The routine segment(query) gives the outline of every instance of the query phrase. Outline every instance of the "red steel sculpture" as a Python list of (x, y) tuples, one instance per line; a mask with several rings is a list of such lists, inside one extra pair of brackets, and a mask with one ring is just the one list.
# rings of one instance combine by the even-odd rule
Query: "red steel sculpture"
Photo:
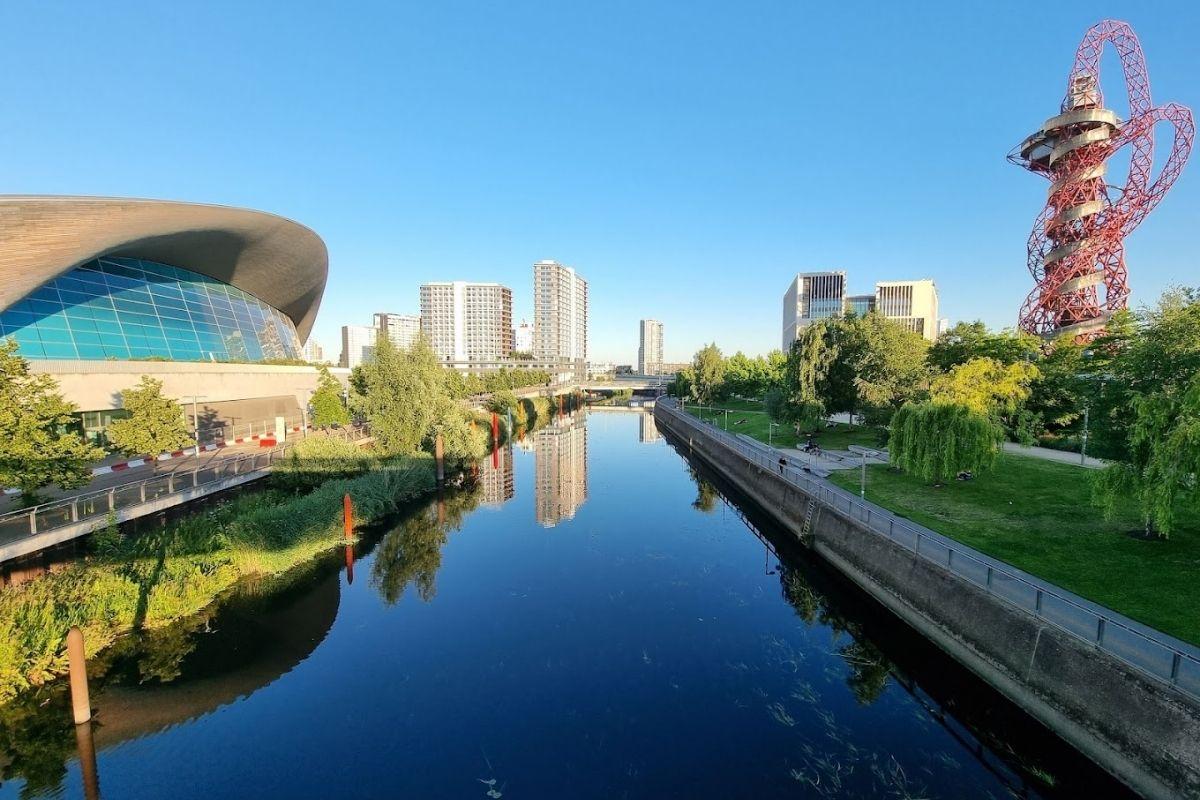
[[(1088, 29), (1078, 49), (1060, 111), (1010, 153), (1009, 161), (1050, 179), (1049, 197), (1028, 241), (1028, 267), (1037, 284), (1021, 308), (1019, 325), (1024, 330), (1050, 339), (1067, 333), (1082, 342), (1100, 335), (1113, 312), (1126, 308), (1130, 291), (1122, 240), (1139, 225), (1177, 179), (1189, 155), (1195, 133), (1191, 110), (1173, 103), (1158, 108), (1152, 105), (1148, 76), (1139, 40), (1126, 22), (1106, 20)], [(1121, 120), (1114, 111), (1105, 107), (1100, 82), (1100, 59), (1105, 45), (1111, 43), (1119, 55), (1129, 99), (1129, 119)], [(1157, 123), (1169, 123), (1174, 129), (1174, 143), (1165, 164), (1152, 183), (1154, 130)], [(1129, 146), (1130, 171), (1123, 189), (1108, 185), (1105, 180), (1107, 162), (1119, 149)]]

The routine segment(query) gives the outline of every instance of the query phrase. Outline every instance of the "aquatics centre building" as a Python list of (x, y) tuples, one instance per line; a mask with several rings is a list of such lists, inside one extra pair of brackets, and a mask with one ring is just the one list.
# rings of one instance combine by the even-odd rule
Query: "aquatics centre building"
[(164, 381), (164, 393), (196, 409), (203, 438), (225, 438), (272, 427), (280, 416), (293, 423), (316, 384), (316, 369), (298, 363), (318, 310), (328, 274), (328, 251), (319, 236), (303, 225), (268, 213), (227, 207), (168, 201), (72, 197), (0, 196), (0, 337), (12, 339), (35, 372), (53, 374), (67, 399), (81, 409), (80, 421), (87, 435), (97, 438), (121, 405), (120, 394), (146, 374)]

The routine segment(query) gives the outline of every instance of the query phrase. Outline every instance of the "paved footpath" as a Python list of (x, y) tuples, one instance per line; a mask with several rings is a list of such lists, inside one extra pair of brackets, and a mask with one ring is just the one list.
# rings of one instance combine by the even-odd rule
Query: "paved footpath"
[(1109, 462), (1091, 457), (1086, 457), (1081, 464), (1080, 454), (1071, 452), (1033, 446), (1026, 446), (1011, 442), (1005, 442), (1003, 446), (1005, 452), (1085, 467), (1091, 469), (1101, 469), (1107, 466)]
[[(153, 461), (140, 466), (94, 476), (87, 486), (70, 490), (63, 490), (57, 487), (47, 487), (39, 491), (45, 502), (71, 497), (147, 479), (159, 475), (165, 475), (172, 471), (187, 471), (197, 467), (205, 467), (229, 459), (264, 450), (256, 441), (200, 452), (199, 459), (195, 454), (162, 461)], [(0, 497), (0, 514), (20, 509), (19, 494)]]

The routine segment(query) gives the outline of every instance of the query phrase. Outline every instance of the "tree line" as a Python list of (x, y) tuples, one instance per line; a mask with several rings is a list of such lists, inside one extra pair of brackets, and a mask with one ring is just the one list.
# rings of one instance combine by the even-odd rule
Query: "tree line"
[(1111, 514), (1120, 503), (1137, 503), (1149, 529), (1169, 534), (1178, 502), (1197, 502), (1200, 470), (1200, 290), (1177, 288), (1167, 291), (1153, 308), (1115, 313), (1101, 338), (1079, 343), (1067, 335), (1051, 342), (1013, 330), (991, 331), (981, 322), (959, 322), (931, 343), (899, 323), (875, 313), (824, 318), (805, 328), (786, 355), (777, 351), (763, 357), (723, 356), (715, 342), (702, 348), (671, 385), (671, 393), (706, 405), (733, 397), (761, 399), (767, 412), (778, 421), (816, 431), (828, 415), (845, 413), (878, 430), (888, 444), (892, 464), (936, 484), (964, 471), (981, 472), (993, 464), (1004, 439), (1087, 453), (1114, 462), (1094, 481), (1095, 502)]

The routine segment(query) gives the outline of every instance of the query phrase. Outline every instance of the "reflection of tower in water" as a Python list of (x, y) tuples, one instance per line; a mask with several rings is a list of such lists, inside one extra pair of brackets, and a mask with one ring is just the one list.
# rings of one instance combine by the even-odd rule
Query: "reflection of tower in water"
[(563, 520), (573, 518), (579, 506), (585, 502), (587, 495), (587, 434), (584, 416), (580, 414), (556, 418), (552, 424), (536, 432), (533, 436), (535, 459), (535, 510), (537, 522), (546, 527), (553, 527)]
[(651, 443), (659, 441), (661, 437), (656, 425), (652, 412), (641, 413), (639, 420), (639, 441), (642, 443)]
[(493, 466), (493, 458), (490, 454), (480, 462), (480, 469), (477, 484), (482, 496), (481, 503), (487, 506), (498, 507), (514, 496), (513, 450), (511, 443), (496, 451), (496, 466)]

